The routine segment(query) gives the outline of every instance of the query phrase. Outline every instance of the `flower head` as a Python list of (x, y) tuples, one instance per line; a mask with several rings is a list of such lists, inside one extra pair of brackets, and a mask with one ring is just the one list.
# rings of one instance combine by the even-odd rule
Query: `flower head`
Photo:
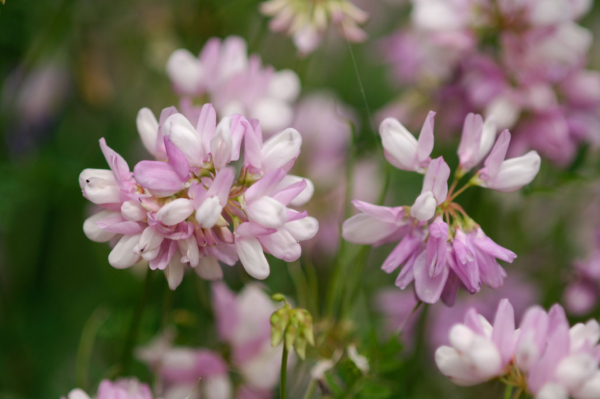
[(274, 133), (290, 125), (293, 118), (293, 110), (292, 105), (300, 93), (300, 82), (298, 76), (291, 70), (275, 71), (271, 66), (263, 66), (260, 58), (256, 55), (248, 56), (246, 41), (240, 37), (230, 36), (225, 39), (211, 38), (204, 46), (198, 57), (183, 49), (176, 50), (169, 58), (166, 69), (175, 92), (181, 96), (180, 108), (185, 116), (195, 121), (201, 113), (201, 109), (192, 103), (193, 98), (209, 99), (218, 113), (222, 117), (240, 114), (260, 120), (263, 128), (267, 133)]
[(457, 324), (450, 331), (450, 346), (442, 346), (436, 350), (436, 363), (441, 372), (458, 385), (475, 385), (496, 377), (502, 377), (521, 389), (532, 393), (538, 399), (553, 397), (584, 399), (600, 396), (599, 371), (600, 361), (597, 355), (599, 349), (600, 325), (594, 320), (570, 327), (563, 310), (559, 305), (554, 305), (547, 313), (538, 306), (531, 307), (524, 315), (519, 329), (515, 329), (514, 313), (511, 304), (505, 299), (500, 302), (493, 325), (473, 310), (467, 313), (464, 324)]
[(285, 31), (293, 37), (294, 43), (302, 55), (316, 50), (329, 24), (336, 26), (342, 36), (353, 42), (363, 42), (366, 38), (366, 33), (357, 26), (367, 21), (369, 15), (347, 0), (307, 0), (269, 0), (261, 3), (260, 10), (264, 15), (273, 17), (270, 23), (270, 30), (275, 31)]
[[(112, 170), (84, 170), (79, 178), (84, 196), (106, 209), (84, 222), (84, 232), (93, 241), (119, 240), (109, 256), (109, 263), (117, 268), (127, 268), (142, 258), (149, 262), (150, 268), (164, 270), (172, 290), (181, 283), (186, 265), (192, 266), (203, 279), (214, 280), (223, 277), (219, 262), (233, 266), (239, 259), (251, 276), (264, 280), (270, 273), (264, 251), (289, 262), (300, 258), (301, 248), (298, 242), (312, 238), (318, 229), (318, 222), (305, 213), (289, 209), (288, 205), (306, 202), (312, 194), (312, 186), (303, 179), (286, 174), (300, 153), (301, 137), (295, 129), (288, 129), (263, 142), (260, 124), (255, 120), (248, 121), (241, 115), (226, 116), (217, 125), (216, 112), (210, 104), (205, 104), (194, 124), (185, 116), (171, 109), (164, 111), (159, 124), (146, 108), (138, 116), (138, 126), (146, 147), (160, 160), (139, 162), (132, 173), (124, 159), (109, 148), (102, 139), (100, 144)], [(231, 164), (239, 159), (243, 142), (246, 150), (242, 170), (237, 178)]]
[[(429, 156), (433, 148), (433, 112), (430, 111), (418, 141), (396, 121), (389, 119), (383, 122), (381, 130), (384, 148), (388, 159), (394, 165), (406, 170), (425, 172), (422, 191), (411, 207), (387, 207), (374, 205), (355, 200), (353, 204), (361, 212), (345, 221), (342, 228), (344, 239), (353, 243), (378, 245), (399, 241), (382, 265), (383, 271), (390, 273), (403, 265), (396, 281), (397, 287), (404, 289), (413, 282), (417, 296), (423, 302), (434, 303), (441, 299), (450, 306), (454, 303), (458, 289), (461, 285), (472, 294), (478, 292), (483, 284), (497, 289), (503, 283), (506, 273), (496, 260), (512, 263), (516, 257), (513, 252), (498, 245), (484, 233), (480, 226), (466, 214), (462, 207), (453, 201), (462, 191), (477, 182), (500, 191), (513, 191), (530, 182), (539, 169), (539, 156), (533, 168), (525, 162), (503, 161), (505, 153), (501, 149), (508, 132), (503, 133), (486, 161), (486, 167), (480, 171), (461, 189), (454, 192), (456, 184), (470, 169), (483, 159), (491, 147), (489, 138), (495, 135), (493, 124), (486, 126), (487, 132), (483, 135), (484, 125), (481, 116), (470, 114), (466, 119), (463, 139), (459, 148), (460, 166), (455, 175), (455, 182), (449, 190), (448, 183), (451, 171), (442, 157), (430, 160)], [(519, 174), (513, 171), (520, 167)]]

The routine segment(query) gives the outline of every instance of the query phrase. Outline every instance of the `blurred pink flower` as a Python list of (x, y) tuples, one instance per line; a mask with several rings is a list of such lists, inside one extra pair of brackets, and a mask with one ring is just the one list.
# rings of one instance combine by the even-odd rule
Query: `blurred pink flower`
[(193, 121), (197, 119), (201, 110), (191, 102), (194, 97), (208, 97), (221, 117), (239, 114), (260, 120), (263, 128), (269, 134), (277, 132), (291, 124), (293, 117), (293, 104), (300, 92), (300, 82), (298, 76), (291, 70), (275, 71), (271, 66), (263, 67), (260, 57), (256, 55), (248, 56), (246, 42), (242, 37), (230, 36), (223, 40), (216, 38), (210, 38), (197, 58), (185, 49), (176, 50), (169, 59), (166, 69), (173, 86), (174, 91), (181, 96), (180, 107), (184, 115)]
[[(141, 383), (136, 378), (131, 378), (127, 379), (120, 379), (113, 382), (109, 380), (102, 380), (99, 385), (97, 394), (94, 398), (99, 399), (153, 399), (153, 396), (148, 385)], [(90, 399), (90, 396), (80, 389), (74, 389), (68, 394), (67, 399)]]

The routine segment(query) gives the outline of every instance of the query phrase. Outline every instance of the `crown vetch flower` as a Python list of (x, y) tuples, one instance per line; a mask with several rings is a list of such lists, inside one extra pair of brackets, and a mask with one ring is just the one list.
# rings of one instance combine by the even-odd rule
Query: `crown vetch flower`
[[(233, 265), (240, 259), (247, 272), (256, 278), (263, 279), (269, 275), (269, 267), (264, 251), (289, 262), (300, 258), (301, 248), (298, 242), (312, 238), (318, 230), (318, 222), (303, 212), (294, 211), (287, 206), (305, 203), (312, 194), (312, 185), (302, 178), (286, 174), (300, 153), (301, 137), (295, 129), (288, 129), (263, 142), (261, 128), (257, 120), (248, 121), (241, 115), (225, 116), (217, 125), (215, 109), (209, 103), (202, 107), (195, 127), (187, 118), (172, 107), (163, 111), (159, 123), (148, 109), (142, 109), (138, 115), (138, 125), (144, 144), (160, 160), (139, 162), (132, 173), (124, 159), (109, 148), (102, 138), (101, 146), (111, 170), (85, 169), (80, 176), (80, 183), (84, 196), (105, 209), (84, 222), (84, 231), (90, 239), (100, 242), (118, 240), (109, 257), (109, 263), (116, 268), (127, 268), (142, 258), (149, 262), (149, 268), (164, 270), (172, 290), (181, 283), (186, 265), (193, 267), (200, 277), (210, 280), (222, 278), (222, 271), (218, 262)], [(242, 142), (246, 144), (242, 170), (237, 178), (231, 163), (240, 160)]]
[[(125, 379), (120, 379), (113, 382), (106, 379), (101, 381), (95, 399), (112, 399), (116, 398), (129, 399), (153, 399), (152, 393), (148, 385), (140, 382), (135, 378), (129, 378)], [(82, 390), (77, 388), (72, 390), (68, 395), (66, 399), (91, 399), (89, 395)]]
[[(524, 1), (461, 1), (424, 0), (413, 3), (411, 15), (412, 24), (382, 41), (382, 55), (393, 67), (397, 81), (412, 85), (414, 90), (383, 110), (385, 116), (400, 115), (428, 103), (454, 103), (452, 111), (445, 114), (445, 125), (451, 133), (458, 130), (463, 117), (469, 110), (474, 109), (494, 117), (500, 129), (510, 129), (516, 136), (510, 151), (520, 156), (531, 148), (560, 166), (568, 166), (576, 155), (579, 143), (598, 144), (597, 128), (600, 99), (596, 94), (600, 78), (596, 72), (585, 69), (593, 37), (589, 30), (576, 22), (591, 9), (591, 1), (558, 0), (550, 2), (542, 0)], [(473, 132), (469, 135), (463, 134), (460, 155), (461, 167), (468, 170), (476, 164), (480, 121), (463, 125)], [(488, 46), (492, 39), (497, 45)]]
[(260, 5), (260, 10), (264, 15), (273, 17), (269, 26), (272, 31), (286, 31), (293, 39), (294, 43), (302, 55), (313, 52), (319, 45), (327, 29), (329, 24), (336, 26), (340, 32), (341, 36), (353, 42), (361, 42), (367, 39), (366, 33), (357, 25), (367, 22), (368, 14), (347, 0), (267, 0)]
[(593, 320), (570, 327), (561, 305), (554, 305), (547, 314), (540, 306), (531, 307), (524, 315), (519, 329), (515, 329), (514, 314), (511, 304), (505, 299), (500, 302), (493, 325), (474, 310), (468, 311), (464, 324), (457, 324), (449, 331), (450, 346), (443, 346), (437, 349), (435, 357), (436, 363), (441, 372), (458, 385), (475, 385), (496, 377), (502, 377), (508, 383), (534, 395), (536, 399), (561, 398), (589, 399), (600, 397), (600, 363), (599, 352), (600, 326), (597, 321)]
[[(343, 222), (342, 231), (344, 239), (353, 243), (378, 245), (400, 241), (381, 265), (384, 271), (390, 273), (403, 265), (396, 281), (397, 287), (404, 289), (413, 282), (417, 297), (423, 302), (434, 303), (441, 299), (449, 306), (453, 304), (458, 290), (461, 285), (472, 294), (478, 292), (484, 284), (496, 289), (503, 284), (506, 273), (497, 260), (512, 263), (516, 257), (513, 252), (500, 246), (487, 236), (476, 222), (467, 215), (460, 205), (453, 202), (454, 198), (471, 185), (479, 184), (502, 191), (513, 191), (530, 182), (539, 169), (539, 156), (534, 166), (522, 161), (504, 160), (508, 132), (503, 133), (486, 161), (486, 167), (475, 174), (463, 188), (454, 191), (457, 182), (488, 153), (495, 134), (493, 122), (484, 124), (481, 116), (472, 114), (467, 115), (459, 152), (461, 164), (455, 174), (455, 181), (449, 190), (448, 183), (451, 171), (442, 157), (431, 160), (429, 156), (433, 148), (433, 121), (434, 113), (430, 111), (418, 141), (397, 121), (389, 118), (382, 123), (381, 131), (385, 150), (391, 163), (403, 169), (419, 172), (425, 170), (423, 189), (411, 207), (385, 207), (354, 200), (353, 204), (361, 212)], [(519, 174), (513, 171), (519, 167)]]
[[(186, 49), (176, 50), (169, 59), (166, 68), (167, 74), (171, 80), (175, 92), (181, 96), (180, 107), (184, 116), (195, 121), (201, 113), (201, 109), (193, 105), (191, 99), (197, 97), (210, 100), (221, 117), (241, 114), (260, 120), (264, 130), (270, 133), (276, 132), (291, 124), (293, 117), (292, 105), (300, 93), (300, 81), (296, 73), (289, 69), (278, 71), (269, 66), (263, 67), (260, 57), (256, 55), (248, 56), (246, 42), (242, 37), (230, 36), (225, 39), (213, 38), (209, 39), (197, 58)], [(202, 131), (198, 125), (198, 132)]]

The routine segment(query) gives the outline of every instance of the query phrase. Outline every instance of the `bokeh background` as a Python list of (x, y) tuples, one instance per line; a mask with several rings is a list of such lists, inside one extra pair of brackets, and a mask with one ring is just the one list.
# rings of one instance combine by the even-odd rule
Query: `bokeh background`
[[(332, 92), (357, 115), (359, 159), (376, 160), (371, 179), (380, 179), (384, 166), (373, 127), (375, 113), (400, 94), (377, 50), (376, 41), (408, 22), (408, 8), (404, 2), (372, 0), (356, 2), (373, 15), (365, 28), (371, 37), (366, 43), (352, 45), (352, 55), (347, 44), (335, 34), (326, 35), (324, 46), (308, 57), (299, 59), (289, 37), (269, 32), (267, 19), (258, 12), (259, 0), (7, 0), (0, 8), (0, 263), (0, 398), (58, 398), (75, 386), (77, 358), (84, 325), (92, 316), (103, 320), (89, 361), (90, 386), (95, 386), (118, 363), (129, 324), (143, 289), (144, 269), (116, 270), (108, 265), (109, 246), (89, 241), (82, 232), (83, 221), (94, 210), (82, 196), (76, 179), (83, 168), (105, 168), (105, 162), (97, 142), (102, 137), (131, 164), (148, 157), (136, 131), (135, 117), (139, 109), (147, 106), (157, 114), (162, 108), (179, 103), (164, 70), (171, 51), (183, 47), (197, 54), (209, 37), (235, 34), (247, 39), (249, 52), (260, 54), (265, 64), (295, 70), (301, 79), (303, 95), (325, 90)], [(545, 161), (539, 176), (525, 192), (503, 195), (475, 188), (458, 201), (495, 241), (519, 254), (518, 260), (508, 267), (514, 298), (522, 298), (522, 307), (536, 300), (546, 307), (560, 300), (571, 275), (573, 260), (587, 256), (595, 245), (593, 233), (600, 220), (600, 162), (594, 149), (586, 145), (568, 168), (558, 168)], [(162, 274), (155, 274), (137, 341), (146, 342), (166, 323), (178, 326), (180, 344), (218, 347), (209, 299), (209, 284), (197, 278), (186, 278), (176, 292), (171, 293)], [(366, 342), (374, 335), (380, 339), (384, 321), (376, 310), (377, 292), (393, 286), (394, 277), (380, 272), (379, 266), (391, 248), (385, 247), (372, 252), (360, 290), (355, 318)], [(391, 397), (399, 380), (414, 385), (403, 393), (408, 397), (450, 397), (459, 393), (426, 364), (422, 370), (431, 372), (431, 378), (402, 378), (383, 373), (389, 381), (375, 383), (389, 388), (370, 394)], [(421, 190), (421, 177), (393, 169), (387, 203), (410, 204)], [(298, 298), (293, 269), (270, 257), (272, 274), (264, 283), (269, 290)], [(434, 156), (443, 155), (452, 167), (459, 163), (455, 154), (458, 135), (438, 136)], [(314, 251), (313, 258), (323, 297), (332, 261), (332, 253)], [(226, 269), (225, 280), (236, 291), (250, 278), (238, 266)], [(599, 5), (581, 22), (598, 37), (600, 24)], [(131, 374), (150, 382), (150, 371), (136, 361)], [(600, 66), (600, 45), (593, 44), (591, 66)], [(384, 358), (397, 356), (400, 348), (389, 344)], [(461, 390), (460, 395), (477, 397), (479, 389)], [(599, 308), (585, 317), (600, 315)], [(364, 97), (357, 78), (357, 72), (364, 88)]]

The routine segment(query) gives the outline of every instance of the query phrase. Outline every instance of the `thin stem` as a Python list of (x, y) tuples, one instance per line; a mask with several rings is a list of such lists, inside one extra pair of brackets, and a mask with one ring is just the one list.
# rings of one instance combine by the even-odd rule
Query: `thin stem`
[(76, 386), (87, 391), (88, 385), (88, 373), (90, 361), (96, 335), (98, 331), (108, 317), (107, 311), (99, 306), (92, 314), (85, 324), (82, 333), (77, 355), (76, 372)]
[(519, 399), (523, 391), (523, 389), (522, 388), (518, 388), (515, 392), (512, 398), (515, 399)]
[(505, 389), (504, 395), (503, 398), (506, 399), (511, 399), (511, 395), (513, 390), (513, 387), (509, 385), (507, 385)]
[(299, 304), (300, 307), (305, 308), (307, 307), (308, 299), (308, 284), (305, 276), (300, 265), (300, 261), (295, 261), (295, 262), (287, 264), (288, 271), (291, 277), (294, 284)]
[(385, 170), (384, 171), (385, 175), (384, 179), (384, 183), (379, 194), (377, 205), (383, 205), (384, 202), (390, 185), (391, 177), (391, 173), (392, 169), (391, 165), (387, 162), (385, 162), (384, 166)]
[(452, 196), (453, 193), (455, 188), (456, 188), (458, 181), (459, 180), (455, 177), (453, 182), (448, 192), (448, 197)]
[(308, 386), (304, 396), (303, 395), (303, 399), (310, 399), (313, 397), (317, 387), (317, 381), (313, 379), (312, 379)]
[(128, 333), (126, 338), (123, 352), (121, 362), (120, 375), (127, 375), (132, 358), (132, 354), (140, 324), (142, 319), (143, 312), (149, 296), (153, 274), (150, 268), (147, 269), (143, 291), (130, 325)]
[(285, 337), (283, 343), (283, 348), (282, 359), (280, 379), (280, 399), (285, 399), (286, 397), (287, 375), (287, 360), (288, 354)]
[[(326, 308), (325, 313), (328, 318), (334, 318), (337, 305), (342, 288), (340, 284), (341, 277), (345, 262), (346, 242), (340, 234), (339, 243), (339, 247), (334, 262), (329, 284), (330, 288), (327, 293)], [(352, 146), (350, 147), (347, 161), (345, 177), (346, 181), (346, 190), (344, 200), (344, 211), (343, 215), (344, 219), (348, 218), (351, 210), (350, 203), (353, 191), (353, 186), (354, 168), (356, 157), (356, 140), (353, 140)], [(354, 126), (350, 124), (354, 137)]]
[(411, 318), (416, 313), (423, 303), (423, 302), (419, 300), (418, 302), (413, 308), (411, 312), (401, 325), (399, 327), (396, 332), (396, 336), (401, 334)]
[(445, 201), (450, 202), (451, 202), (463, 192), (474, 184), (470, 183), (472, 182), (469, 182), (466, 184), (455, 193), (448, 199)]

